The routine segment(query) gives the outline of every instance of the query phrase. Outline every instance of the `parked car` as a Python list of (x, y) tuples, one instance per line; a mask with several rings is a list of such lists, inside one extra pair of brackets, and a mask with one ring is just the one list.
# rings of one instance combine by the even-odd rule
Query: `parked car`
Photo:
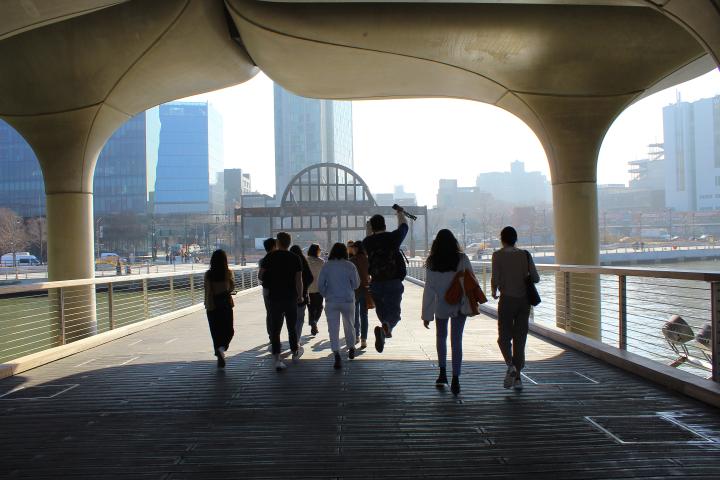
[[(32, 255), (28, 252), (15, 252), (15, 260), (18, 266), (33, 266), (42, 265), (35, 255)], [(5, 266), (15, 266), (13, 263), (13, 253), (8, 253), (1, 256), (0, 259), (0, 265)]]

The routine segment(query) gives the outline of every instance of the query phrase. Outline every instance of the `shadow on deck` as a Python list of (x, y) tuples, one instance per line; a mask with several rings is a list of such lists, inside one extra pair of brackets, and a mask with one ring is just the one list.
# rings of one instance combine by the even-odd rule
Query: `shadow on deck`
[(207, 325), (202, 313), (185, 317), (4, 380), (0, 381), (0, 472), (10, 478), (142, 478), (165, 479), (198, 478), (377, 478), (381, 477), (506, 478), (620, 478), (720, 478), (720, 415), (715, 409), (670, 392), (586, 356), (533, 337), (529, 340), (526, 388), (521, 393), (502, 389), (503, 365), (495, 341), (495, 322), (477, 317), (467, 321), (461, 395), (455, 399), (447, 390), (435, 390), (436, 363), (433, 331), (424, 330), (418, 316), (421, 289), (408, 284), (403, 306), (404, 318), (383, 355), (370, 349), (334, 372), (324, 321), (318, 338), (304, 337), (305, 357), (279, 375), (272, 369), (264, 333), (264, 315), (259, 295), (242, 297), (236, 308), (236, 334), (225, 371), (217, 370), (209, 349)]

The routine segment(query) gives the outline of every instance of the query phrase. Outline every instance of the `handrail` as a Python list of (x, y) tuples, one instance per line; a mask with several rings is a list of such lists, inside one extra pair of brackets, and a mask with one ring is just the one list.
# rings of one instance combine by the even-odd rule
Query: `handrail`
[[(96, 285), (100, 284), (123, 283), (151, 279), (177, 277), (192, 275), (201, 275), (206, 273), (202, 270), (169, 272), (152, 273), (89, 278), (90, 279), (81, 279), (41, 282), (36, 282), (18, 285), (0, 286), (0, 295), (28, 292), (30, 291), (82, 286)], [(256, 267), (248, 266), (230, 266), (231, 271), (253, 270)]]
[[(535, 264), (542, 280), (538, 286), (543, 302), (532, 310), (532, 322), (541, 327), (559, 328), (567, 333), (584, 335), (613, 347), (704, 377), (710, 374), (715, 381), (720, 381), (720, 271), (695, 271), (641, 267), (621, 267), (553, 264)], [(472, 261), (473, 269), (477, 272), (482, 289), (489, 290), (492, 272), (492, 261)], [(407, 274), (422, 283), (426, 275), (421, 259), (411, 259)], [(493, 312), (497, 303), (491, 299), (485, 308), (487, 312)]]
[[(720, 273), (716, 272), (686, 270), (664, 269), (655, 269), (647, 267), (626, 267), (604, 266), (573, 265), (561, 264), (536, 264), (536, 268), (540, 271), (579, 273), (605, 275), (620, 275), (684, 280), (703, 281), (707, 282), (720, 281)], [(473, 264), (491, 266), (491, 261), (472, 261)]]
[[(0, 287), (0, 363), (19, 358), (144, 321), (178, 313), (189, 307), (200, 307), (204, 299), (204, 270), (189, 271), (182, 271), (48, 282), (42, 282)], [(256, 266), (230, 267), (235, 274), (237, 290), (245, 290), (259, 286)]]

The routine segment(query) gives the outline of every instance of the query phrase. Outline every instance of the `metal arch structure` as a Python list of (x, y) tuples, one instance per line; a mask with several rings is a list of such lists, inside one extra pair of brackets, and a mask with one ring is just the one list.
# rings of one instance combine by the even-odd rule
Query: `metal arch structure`
[[(331, 163), (319, 163), (307, 167), (295, 175), (288, 184), (281, 198), (280, 205), (273, 207), (241, 207), (235, 209), (234, 221), (236, 226), (235, 233), (239, 222), (240, 240), (234, 243), (239, 246), (240, 263), (244, 264), (246, 256), (245, 218), (267, 218), (271, 235), (282, 230), (291, 233), (308, 232), (326, 232), (328, 246), (333, 242), (333, 232), (336, 232), (336, 240), (341, 241), (343, 231), (358, 231), (365, 232), (367, 218), (376, 214), (395, 216), (395, 211), (389, 206), (378, 206), (366, 182), (353, 170), (343, 165)], [(427, 206), (409, 206), (405, 210), (419, 217), (423, 217), (425, 244), (427, 250), (428, 240)], [(412, 220), (409, 239), (411, 254), (415, 252), (414, 227)], [(235, 255), (237, 264), (238, 251)]]
[(355, 172), (347, 166), (333, 163), (318, 163), (307, 167), (295, 175), (288, 184), (282, 196), (281, 206), (293, 206), (300, 203), (306, 206), (324, 206), (329, 202), (335, 202), (344, 206), (371, 204), (373, 206), (377, 205), (372, 194), (364, 180)]

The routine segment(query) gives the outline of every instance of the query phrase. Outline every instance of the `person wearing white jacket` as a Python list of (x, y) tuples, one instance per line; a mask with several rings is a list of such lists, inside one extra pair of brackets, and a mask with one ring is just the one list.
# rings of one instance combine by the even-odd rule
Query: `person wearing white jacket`
[(321, 269), (318, 281), (318, 290), (325, 300), (325, 310), (332, 351), (335, 359), (334, 368), (338, 369), (342, 368), (339, 337), (340, 317), (342, 317), (343, 326), (349, 359), (353, 359), (355, 355), (355, 331), (354, 327), (355, 291), (360, 285), (359, 275), (354, 264), (349, 261), (347, 247), (341, 243), (335, 243), (330, 252), (328, 260)]
[(425, 327), (429, 329), (429, 323), (434, 320), (436, 324), (436, 345), (440, 372), (435, 385), (440, 388), (447, 385), (446, 367), (448, 323), (450, 323), (451, 331), (452, 365), (452, 377), (451, 390), (454, 395), (458, 395), (460, 391), (459, 377), (461, 372), (462, 354), (462, 339), (466, 316), (462, 311), (463, 301), (455, 305), (448, 304), (445, 300), (445, 294), (450, 286), (456, 273), (472, 268), (469, 258), (462, 251), (457, 240), (450, 230), (443, 229), (438, 232), (432, 244), (430, 253), (425, 263), (426, 274), (422, 305), (422, 319)]

